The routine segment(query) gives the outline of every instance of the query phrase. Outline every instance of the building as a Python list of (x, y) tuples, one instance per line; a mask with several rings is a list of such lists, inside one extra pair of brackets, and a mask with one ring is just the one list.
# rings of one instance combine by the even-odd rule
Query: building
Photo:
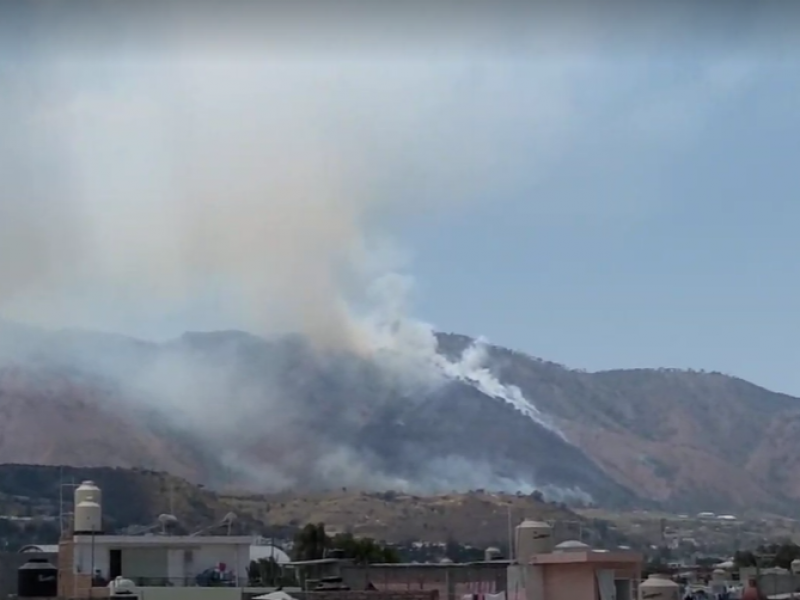
[(74, 521), (72, 531), (60, 542), (58, 550), (59, 592), (60, 597), (78, 598), (103, 596), (108, 593), (107, 584), (118, 577), (132, 581), (137, 588), (171, 588), (216, 586), (238, 588), (246, 586), (252, 538), (240, 536), (105, 535), (102, 531), (101, 491), (91, 482), (85, 482), (75, 490)]
[(201, 585), (204, 574), (215, 571), (233, 586), (245, 586), (250, 558), (251, 537), (213, 536), (98, 536), (76, 535), (71, 540), (61, 541), (59, 552), (59, 562), (60, 578), (65, 581), (64, 593), (73, 590), (72, 597), (81, 597), (74, 591), (87, 586), (93, 573), (96, 586), (106, 586), (109, 581), (119, 577), (130, 579), (138, 587), (162, 586), (183, 587)]
[(553, 546), (551, 527), (546, 523), (525, 520), (516, 530), (516, 564), (508, 566), (507, 598), (513, 600), (634, 600), (638, 594), (643, 558), (641, 554), (626, 550), (609, 551), (593, 549), (579, 541), (569, 541)]
[(353, 590), (364, 590), (369, 586), (382, 592), (436, 591), (440, 600), (459, 600), (467, 595), (498, 594), (506, 590), (508, 561), (497, 560), (469, 563), (421, 563), (357, 565), (341, 565), (340, 572), (343, 581)]

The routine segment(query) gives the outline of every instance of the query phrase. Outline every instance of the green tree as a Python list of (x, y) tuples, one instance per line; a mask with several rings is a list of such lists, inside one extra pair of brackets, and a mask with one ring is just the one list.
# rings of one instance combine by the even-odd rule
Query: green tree
[(757, 561), (755, 556), (753, 552), (748, 550), (741, 551), (737, 550), (734, 555), (734, 563), (737, 568), (752, 567), (757, 567)]
[(317, 524), (308, 524), (296, 534), (294, 542), (293, 553), (293, 559), (299, 561), (316, 560), (324, 558), (325, 552), (330, 545), (330, 541), (325, 531), (324, 523)]
[(782, 544), (776, 549), (774, 561), (776, 566), (786, 569), (789, 569), (793, 560), (800, 558), (800, 546), (790, 542)]
[(331, 541), (331, 547), (342, 551), (344, 557), (352, 560), (357, 564), (400, 563), (400, 557), (397, 551), (393, 548), (386, 546), (380, 544), (371, 538), (357, 538), (349, 533), (336, 535)]
[(400, 563), (400, 556), (394, 548), (380, 544), (371, 538), (357, 538), (349, 533), (339, 534), (331, 538), (326, 534), (324, 524), (319, 523), (315, 525), (309, 523), (296, 535), (293, 551), (293, 560), (314, 560), (324, 558), (327, 550), (332, 549), (340, 550), (345, 558), (352, 559), (356, 564)]

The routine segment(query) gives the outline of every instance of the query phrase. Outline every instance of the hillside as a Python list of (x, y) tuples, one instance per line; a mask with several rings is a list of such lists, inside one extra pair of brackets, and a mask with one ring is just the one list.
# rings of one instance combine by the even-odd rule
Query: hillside
[(568, 437), (591, 456), (616, 482), (675, 511), (720, 511), (762, 509), (797, 514), (793, 503), (800, 498), (800, 443), (796, 434), (800, 432), (800, 399), (770, 391), (743, 380), (717, 373), (664, 369), (619, 370), (593, 373), (577, 371), (495, 347), (491, 350), (492, 365), (501, 380), (520, 387), (547, 414), (551, 416)]
[(439, 543), (451, 539), (477, 546), (506, 546), (510, 522), (516, 524), (525, 519), (543, 520), (554, 523), (555, 536), (560, 540), (582, 537), (585, 541), (600, 545), (613, 545), (631, 542), (628, 538), (604, 521), (580, 516), (565, 507), (543, 501), (535, 496), (496, 494), (479, 491), (422, 496), (392, 492), (352, 492), (344, 490), (335, 492), (322, 492), (300, 495), (288, 493), (256, 496), (250, 495), (223, 495), (222, 500), (240, 510), (274, 525), (294, 526), (322, 522), (333, 532), (350, 532), (357, 536), (373, 538), (399, 544), (418, 542)]
[[(581, 517), (562, 506), (545, 502), (536, 496), (486, 494), (481, 492), (424, 497), (393, 493), (373, 493), (340, 491), (309, 494), (221, 495), (165, 473), (121, 468), (81, 468), (2, 464), (0, 468), (0, 514), (7, 518), (0, 521), (0, 541), (12, 539), (17, 546), (26, 543), (55, 543), (59, 530), (57, 518), (61, 508), (67, 513), (72, 510), (71, 491), (66, 487), (63, 502), (59, 494), (60, 483), (79, 482), (90, 478), (102, 488), (105, 527), (108, 532), (141, 530), (148, 526), (159, 532), (158, 515), (166, 513), (175, 514), (179, 524), (170, 528), (171, 533), (186, 533), (202, 530), (219, 533), (227, 528), (212, 529), (230, 511), (237, 515), (232, 533), (290, 538), (305, 524), (323, 522), (332, 530), (399, 543), (417, 541), (437, 543), (451, 540), (480, 547), (506, 544), (509, 518), (515, 523), (525, 518), (543, 519), (555, 522), (556, 534), (564, 539), (579, 536), (598, 544), (628, 543), (628, 539), (603, 520)], [(19, 522), (8, 517), (24, 517)]]
[[(61, 508), (66, 513), (72, 512), (72, 489), (68, 486), (88, 479), (96, 482), (103, 491), (104, 526), (107, 531), (118, 531), (130, 527), (145, 527), (157, 525), (159, 514), (172, 513), (179, 517), (178, 530), (190, 531), (218, 523), (232, 509), (217, 494), (165, 473), (145, 470), (103, 467), (85, 468), (8, 464), (0, 464), (0, 514), (9, 517), (27, 517), (53, 522), (56, 532)], [(244, 513), (243, 520), (236, 525), (247, 531), (261, 524)], [(67, 484), (61, 496), (61, 483)]]
[(166, 344), (145, 343), (118, 336), (79, 332), (47, 332), (17, 328), (7, 335), (0, 331), (0, 360), (0, 456), (21, 463), (134, 466), (163, 470), (222, 489), (319, 491), (324, 489), (401, 490), (419, 495), (474, 489), (542, 491), (552, 499), (598, 503), (612, 507), (653, 506), (687, 512), (762, 510), (794, 515), (800, 495), (800, 443), (800, 402), (723, 374), (659, 369), (586, 373), (495, 346), (483, 347), (465, 336), (438, 334), (431, 344), (439, 354), (404, 355), (378, 354), (372, 359), (340, 353), (321, 353), (296, 336), (269, 340), (239, 332), (189, 334)]

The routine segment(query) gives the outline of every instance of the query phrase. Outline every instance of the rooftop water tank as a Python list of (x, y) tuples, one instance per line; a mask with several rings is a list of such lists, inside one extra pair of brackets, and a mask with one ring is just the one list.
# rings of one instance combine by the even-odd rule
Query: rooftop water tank
[(790, 567), (791, 572), (795, 574), (800, 574), (800, 559), (796, 559), (791, 562)]
[(134, 581), (118, 576), (108, 584), (109, 593), (108, 597), (113, 600), (115, 599), (124, 600), (135, 600), (139, 597), (137, 596)]
[(501, 552), (498, 548), (494, 547), (489, 547), (485, 549), (484, 556), (485, 562), (489, 562), (497, 560), (501, 557)]
[(76, 506), (82, 502), (90, 501), (102, 506), (102, 493), (99, 487), (92, 481), (83, 481), (75, 490), (74, 495), (74, 505)]
[(711, 576), (712, 580), (717, 582), (726, 581), (728, 578), (728, 574), (725, 570), (717, 568), (713, 570)]
[(83, 501), (76, 505), (74, 512), (74, 533), (78, 535), (85, 534), (98, 534), (102, 533), (102, 511), (99, 503), (91, 501)]
[(58, 596), (58, 569), (44, 558), (35, 558), (30, 560), (19, 568), (17, 572), (17, 580), (18, 590), (17, 594), (19, 598), (54, 598)]
[(659, 574), (651, 574), (648, 579), (641, 583), (639, 587), (639, 600), (681, 600), (680, 595), (681, 587), (667, 575)]
[(552, 551), (553, 547), (552, 529), (550, 525), (544, 522), (526, 520), (516, 527), (515, 534), (515, 549), (514, 558), (518, 563), (523, 564), (530, 562), (531, 558), (536, 554), (548, 553)]

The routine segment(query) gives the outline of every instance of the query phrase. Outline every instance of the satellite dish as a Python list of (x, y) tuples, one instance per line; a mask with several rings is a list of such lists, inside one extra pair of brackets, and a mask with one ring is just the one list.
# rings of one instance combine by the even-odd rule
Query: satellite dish
[(224, 524), (229, 524), (233, 522), (237, 519), (237, 515), (233, 512), (229, 512), (223, 517), (222, 522)]

